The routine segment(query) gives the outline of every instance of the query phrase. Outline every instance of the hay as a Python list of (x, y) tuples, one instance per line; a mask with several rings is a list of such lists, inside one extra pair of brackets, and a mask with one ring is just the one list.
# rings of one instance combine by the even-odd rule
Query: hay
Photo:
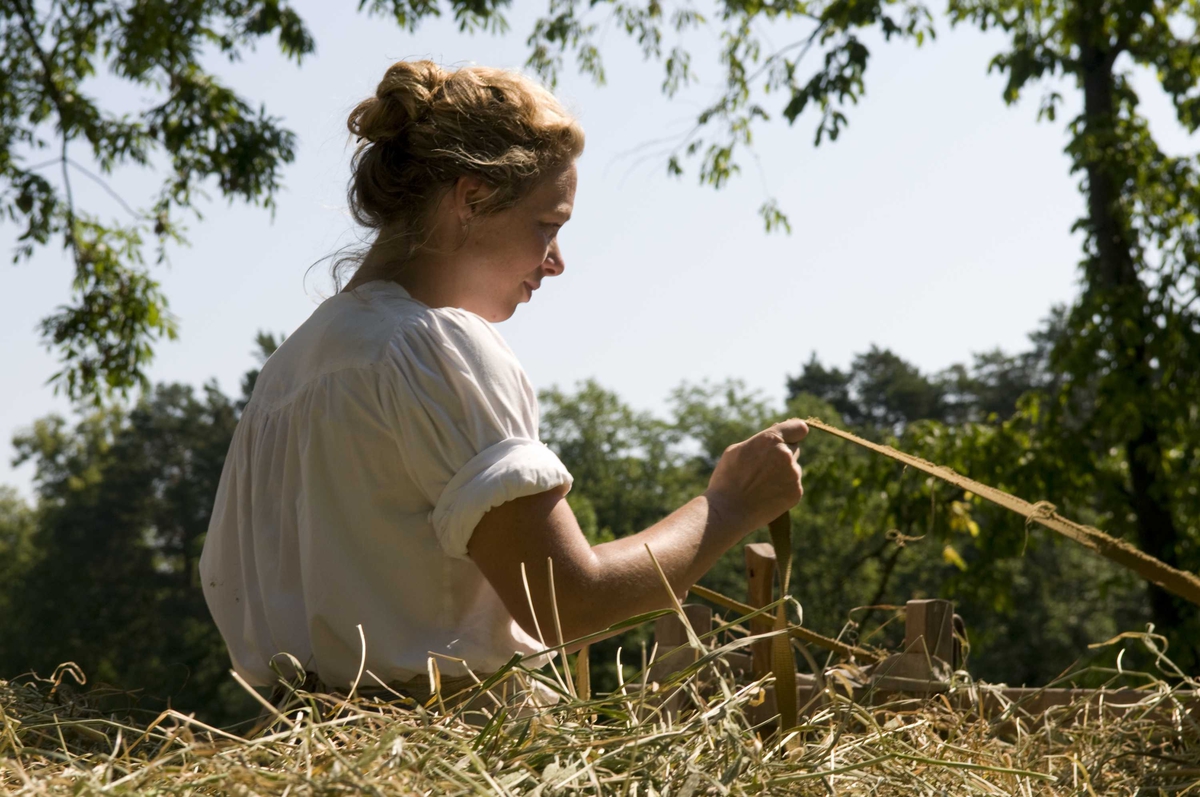
[[(735, 684), (714, 648), (665, 684), (644, 684), (642, 674), (615, 693), (584, 701), (567, 694), (558, 679), (525, 670), (515, 659), (499, 680), (539, 683), (561, 695), (560, 704), (540, 708), (518, 698), (480, 715), (465, 703), (439, 710), (436, 696), (426, 707), (409, 701), (296, 693), (286, 719), (249, 740), (170, 710), (145, 727), (98, 713), (85, 698), (69, 698), (51, 681), (0, 682), (0, 792), (12, 795), (174, 794), (293, 795), (341, 794), (681, 795), (837, 794), (844, 795), (1121, 795), (1200, 792), (1200, 747), (1193, 698), (1197, 683), (1175, 670), (1149, 635), (1133, 635), (1158, 655), (1160, 673), (1140, 677), (1144, 699), (1118, 718), (1091, 708), (1070, 707), (1035, 718), (1014, 711), (990, 720), (956, 708), (945, 696), (862, 707), (831, 688), (827, 704), (782, 739), (748, 723), (748, 708), (761, 697), (761, 684)], [(695, 708), (676, 713), (667, 707), (681, 699)], [(956, 684), (959, 693), (979, 685)], [(741, 638), (722, 648), (745, 646)]]

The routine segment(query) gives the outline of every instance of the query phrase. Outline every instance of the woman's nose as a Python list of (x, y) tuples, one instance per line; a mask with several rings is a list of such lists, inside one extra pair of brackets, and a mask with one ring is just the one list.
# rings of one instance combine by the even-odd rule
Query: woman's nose
[(557, 241), (554, 241), (551, 246), (543, 266), (545, 273), (549, 276), (556, 276), (562, 273), (565, 269), (565, 263)]

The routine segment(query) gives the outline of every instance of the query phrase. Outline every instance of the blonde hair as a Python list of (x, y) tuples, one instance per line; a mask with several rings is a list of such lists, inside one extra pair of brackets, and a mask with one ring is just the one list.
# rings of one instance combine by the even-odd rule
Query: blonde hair
[[(358, 139), (348, 191), (349, 206), (356, 222), (377, 232), (385, 230), (398, 246), (397, 265), (407, 261), (426, 242), (429, 212), (460, 176), (475, 175), (494, 189), (474, 210), (487, 215), (515, 205), (544, 175), (580, 156), (584, 145), (584, 131), (549, 91), (523, 75), (507, 70), (477, 66), (446, 70), (430, 60), (396, 62), (387, 70), (374, 95), (357, 104), (348, 119), (348, 128)], [(340, 271), (359, 258), (343, 258), (334, 265), (334, 282), (340, 287)]]

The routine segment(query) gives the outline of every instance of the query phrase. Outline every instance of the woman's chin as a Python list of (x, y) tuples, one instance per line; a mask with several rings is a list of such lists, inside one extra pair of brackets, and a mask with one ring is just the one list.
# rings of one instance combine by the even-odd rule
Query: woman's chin
[(488, 315), (488, 320), (494, 323), (499, 323), (510, 319), (515, 313), (519, 303), (504, 307), (496, 307), (493, 312)]
[(530, 301), (532, 293), (522, 287), (520, 294), (507, 296), (504, 300), (493, 299), (485, 305), (486, 312), (480, 314), (492, 323), (497, 323), (507, 320), (512, 317), (520, 306)]

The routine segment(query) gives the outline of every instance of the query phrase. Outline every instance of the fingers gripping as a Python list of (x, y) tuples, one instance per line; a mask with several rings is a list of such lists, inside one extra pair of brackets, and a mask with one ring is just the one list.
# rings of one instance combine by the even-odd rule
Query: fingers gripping
[(791, 419), (774, 425), (752, 437), (729, 447), (719, 460), (710, 481), (708, 492), (722, 499), (749, 529), (760, 527), (792, 507), (803, 496), (802, 471), (797, 461), (799, 443), (808, 432), (807, 424), (798, 419)]
[(798, 418), (791, 418), (775, 424), (768, 430), (778, 434), (784, 443), (791, 445), (799, 443), (807, 436), (809, 429), (808, 425), (802, 420)]
[[(791, 419), (772, 426), (760, 433), (759, 437), (771, 446), (769, 457), (787, 457), (787, 462), (792, 471), (795, 482), (794, 488), (796, 492), (795, 501), (803, 495), (802, 478), (802, 469), (798, 462), (800, 448), (799, 441), (807, 434), (808, 428), (804, 422), (797, 419)], [(793, 421), (800, 426), (794, 425)]]
[(788, 451), (794, 463), (798, 460), (800, 449), (799, 442), (807, 436), (808, 430), (807, 424), (802, 420), (793, 418), (773, 425), (762, 433), (765, 437), (771, 440), (777, 445), (781, 445)]

